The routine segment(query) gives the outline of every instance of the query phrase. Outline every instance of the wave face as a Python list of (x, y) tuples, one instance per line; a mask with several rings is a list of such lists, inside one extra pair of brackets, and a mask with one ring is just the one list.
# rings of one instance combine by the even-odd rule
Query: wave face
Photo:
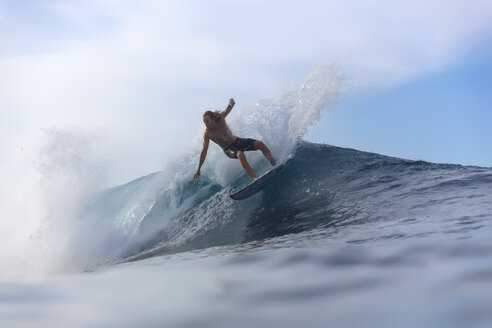
[[(248, 179), (244, 174), (233, 180), (229, 186), (222, 186), (206, 176), (195, 182), (190, 180), (192, 166), (182, 165), (171, 183), (167, 183), (163, 172), (150, 175), (118, 187), (107, 190), (96, 197), (84, 213), (84, 219), (101, 223), (110, 228), (119, 237), (104, 240), (96, 248), (105, 250), (102, 258), (119, 261), (137, 260), (158, 255), (221, 245), (232, 245), (319, 229), (323, 230), (325, 236), (341, 236), (340, 231), (351, 231), (346, 237), (347, 242), (362, 243), (383, 238), (405, 238), (429, 236), (458, 230), (466, 234), (479, 229), (481, 220), (489, 219), (492, 212), (492, 169), (485, 168), (407, 160), (327, 145), (298, 141), (291, 157), (278, 175), (263, 191), (244, 201), (233, 201), (228, 195), (247, 183)], [(258, 172), (264, 172), (268, 167), (266, 161), (253, 167)], [(364, 231), (357, 231), (358, 226), (364, 227)]]

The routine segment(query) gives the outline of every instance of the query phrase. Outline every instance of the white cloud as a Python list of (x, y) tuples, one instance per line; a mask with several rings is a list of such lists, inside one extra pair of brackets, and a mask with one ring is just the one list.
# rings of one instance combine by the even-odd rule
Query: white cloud
[[(388, 86), (403, 82), (413, 77), (454, 64), (465, 56), (483, 34), (491, 32), (492, 6), (489, 1), (476, 1), (465, 4), (461, 1), (414, 1), (406, 3), (387, 1), (372, 2), (318, 1), (142, 1), (103, 1), (90, 0), (73, 2), (52, 1), (39, 8), (38, 20), (32, 21), (16, 13), (0, 12), (0, 22), (9, 22), (9, 32), (2, 37), (4, 45), (0, 51), (0, 103), (3, 138), (8, 141), (10, 133), (19, 133), (46, 126), (106, 126), (134, 140), (129, 147), (142, 161), (141, 173), (158, 168), (168, 139), (176, 133), (184, 134), (177, 143), (186, 145), (186, 138), (201, 123), (194, 115), (209, 107), (222, 106), (230, 96), (239, 97), (238, 106), (264, 96), (280, 86), (301, 79), (307, 70), (326, 60), (337, 61), (356, 85)], [(43, 15), (56, 18), (51, 25), (41, 24)], [(143, 150), (137, 145), (147, 144)]]

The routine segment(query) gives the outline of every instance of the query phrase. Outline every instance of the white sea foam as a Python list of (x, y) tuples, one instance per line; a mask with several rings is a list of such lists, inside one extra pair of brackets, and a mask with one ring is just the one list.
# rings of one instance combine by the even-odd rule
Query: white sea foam
[(56, 129), (45, 129), (19, 142), (20, 146), (12, 150), (6, 170), (2, 170), (1, 200), (0, 205), (1, 212), (0, 229), (4, 246), (0, 251), (0, 275), (4, 276), (43, 273), (55, 271), (60, 267), (65, 249), (70, 246), (70, 239), (75, 232), (73, 225), (77, 216), (86, 200), (104, 185), (104, 178), (107, 174), (108, 164), (104, 159), (103, 153), (96, 134), (78, 131), (64, 131)]
[[(107, 145), (102, 134), (53, 128), (43, 130), (32, 137), (17, 143), (22, 146), (12, 151), (9, 163), (4, 163), (0, 193), (0, 235), (5, 245), (0, 251), (0, 275), (4, 276), (45, 273), (63, 270), (76, 270), (88, 265), (117, 257), (145, 237), (137, 234), (140, 225), (160, 197), (166, 192), (169, 198), (169, 206), (154, 223), (160, 230), (167, 224), (169, 219), (195, 206), (193, 196), (184, 202), (180, 194), (180, 186), (189, 181), (197, 165), (201, 139), (196, 137), (195, 149), (183, 149), (179, 154), (170, 154), (164, 171), (147, 179), (136, 189), (129, 188), (122, 204), (105, 204), (99, 213), (110, 213), (106, 217), (82, 215), (91, 200), (106, 184), (111, 169)], [(238, 106), (228, 118), (232, 130), (237, 136), (261, 139), (270, 147), (274, 156), (282, 162), (289, 156), (295, 143), (320, 116), (320, 112), (337, 96), (343, 82), (342, 75), (337, 67), (329, 65), (319, 67), (309, 74), (297, 89), (288, 90), (273, 98), (262, 100), (249, 106)], [(211, 147), (201, 177), (205, 189), (214, 184), (227, 186), (244, 173), (238, 162), (226, 158), (219, 147)], [(195, 215), (194, 228), (184, 229), (179, 237), (181, 242), (200, 233), (196, 228), (205, 228), (221, 223), (213, 221), (209, 216)], [(255, 169), (267, 164), (260, 152), (249, 152), (247, 156)]]

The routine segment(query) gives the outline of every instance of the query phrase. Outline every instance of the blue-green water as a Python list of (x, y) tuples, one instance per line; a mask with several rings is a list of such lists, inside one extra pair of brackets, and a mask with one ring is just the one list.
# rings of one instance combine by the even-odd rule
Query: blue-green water
[[(163, 178), (164, 173), (157, 173), (106, 191), (94, 197), (84, 211), (81, 219), (97, 236), (89, 247), (80, 247), (67, 254), (82, 263), (79, 271), (33, 278), (5, 279), (0, 283), (0, 319), (3, 327), (27, 326), (40, 327), (300, 327), (491, 327), (492, 318), (492, 169), (406, 160), (325, 145), (300, 142), (284, 169), (268, 187), (248, 200), (239, 202), (231, 200), (228, 195), (247, 181), (243, 175), (233, 179), (227, 188), (205, 177), (196, 183), (176, 175), (171, 181)], [(81, 226), (80, 239), (72, 241), (77, 246), (87, 240), (87, 231)], [(193, 165), (177, 168), (185, 178)], [(267, 168), (258, 163), (254, 168), (259, 171)]]

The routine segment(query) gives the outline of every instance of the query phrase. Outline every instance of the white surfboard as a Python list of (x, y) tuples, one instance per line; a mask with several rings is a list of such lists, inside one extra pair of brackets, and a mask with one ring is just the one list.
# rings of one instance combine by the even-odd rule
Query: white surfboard
[(247, 198), (255, 194), (265, 187), (270, 179), (276, 175), (283, 167), (285, 165), (281, 164), (274, 167), (240, 190), (230, 195), (231, 198), (235, 200), (242, 200)]

